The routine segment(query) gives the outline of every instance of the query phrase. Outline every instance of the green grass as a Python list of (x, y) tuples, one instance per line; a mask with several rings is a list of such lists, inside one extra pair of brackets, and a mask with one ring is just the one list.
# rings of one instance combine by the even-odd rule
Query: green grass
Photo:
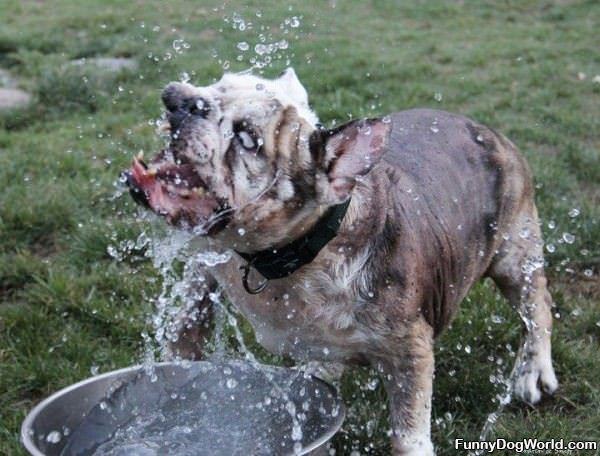
[[(555, 397), (534, 408), (513, 402), (493, 429), (496, 436), (508, 439), (529, 437), (600, 440), (600, 152), (600, 84), (591, 80), (600, 73), (597, 26), (600, 21), (600, 2), (588, 1), (419, 2), (363, 1), (312, 2), (261, 0), (223, 6), (216, 2), (117, 2), (33, 1), (1, 0), (0, 65), (23, 79), (21, 85), (35, 95), (35, 103), (24, 111), (0, 114), (0, 377), (0, 454), (21, 455), (17, 429), (28, 410), (43, 397), (90, 374), (92, 365), (105, 371), (140, 361), (142, 338), (159, 284), (150, 262), (136, 249), (117, 262), (106, 249), (136, 236), (144, 228), (129, 197), (114, 198), (116, 177), (140, 148), (150, 153), (162, 144), (149, 122), (160, 117), (159, 89), (185, 71), (198, 84), (210, 83), (228, 64), (233, 71), (247, 68), (251, 53), (235, 49), (240, 40), (255, 45), (261, 32), (271, 41), (287, 38), (290, 48), (280, 52), (264, 73), (274, 77), (290, 61), (308, 89), (314, 107), (325, 124), (419, 106), (434, 107), (466, 114), (508, 135), (524, 152), (536, 175), (538, 205), (547, 242), (555, 245), (557, 251), (547, 255), (549, 277), (557, 308), (554, 355), (561, 388)], [(440, 455), (453, 454), (453, 438), (476, 439), (500, 389), (489, 376), (508, 373), (520, 335), (519, 320), (488, 282), (474, 288), (453, 326), (438, 342), (432, 433)], [(389, 452), (384, 394), (369, 372), (356, 370), (347, 375), (341, 387), (349, 405), (349, 418), (334, 442), (339, 454), (385, 454)], [(64, 65), (71, 59), (98, 56), (131, 56), (139, 62), (139, 71), (109, 75)], [(234, 11), (254, 25), (244, 31), (232, 28)], [(292, 15), (301, 17), (301, 26), (284, 31), (278, 26)], [(177, 38), (190, 44), (179, 53), (172, 46)], [(576, 235), (573, 245), (561, 242), (564, 231)], [(568, 216), (572, 207), (581, 210), (576, 218)]]

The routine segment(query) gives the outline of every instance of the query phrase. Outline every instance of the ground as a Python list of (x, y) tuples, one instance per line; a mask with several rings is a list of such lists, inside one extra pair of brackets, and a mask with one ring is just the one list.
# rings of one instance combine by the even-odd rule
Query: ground
[[(159, 89), (186, 72), (194, 83), (209, 83), (226, 68), (237, 71), (248, 67), (250, 56), (272, 61), (264, 73), (274, 77), (289, 63), (294, 66), (323, 122), (329, 125), (352, 117), (373, 116), (411, 107), (432, 107), (463, 113), (506, 134), (521, 148), (533, 169), (546, 246), (550, 287), (555, 300), (554, 360), (561, 387), (555, 396), (534, 408), (514, 401), (501, 413), (492, 435), (512, 440), (528, 437), (600, 441), (600, 103), (599, 2), (592, 0), (474, 2), (470, 1), (346, 1), (312, 2), (263, 0), (221, 5), (217, 2), (101, 2), (0, 0), (0, 67), (18, 79), (19, 86), (33, 95), (33, 102), (21, 111), (0, 112), (0, 353), (0, 454), (21, 455), (18, 428), (28, 410), (46, 395), (87, 376), (138, 362), (143, 350), (142, 338), (158, 287), (153, 267), (136, 247), (126, 244), (144, 229), (129, 198), (118, 196), (115, 181), (134, 153), (143, 150), (150, 154), (161, 145), (152, 122), (160, 116)], [(520, 337), (519, 321), (490, 283), (482, 283), (469, 295), (457, 320), (438, 342), (432, 434), (440, 455), (453, 454), (453, 438), (477, 439), (487, 415), (497, 408), (498, 376), (507, 375)], [(340, 454), (387, 454), (386, 415), (382, 389), (367, 371), (355, 371), (345, 377), (342, 388), (351, 414), (334, 444)], [(135, 59), (139, 67), (116, 72), (69, 63), (77, 58), (122, 57)], [(262, 33), (267, 44), (277, 42), (280, 49), (270, 54), (254, 47)]]

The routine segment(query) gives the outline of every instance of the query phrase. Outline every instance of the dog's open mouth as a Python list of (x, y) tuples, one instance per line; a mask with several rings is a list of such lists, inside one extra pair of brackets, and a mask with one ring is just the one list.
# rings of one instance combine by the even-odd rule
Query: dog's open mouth
[(227, 208), (224, 203), (209, 190), (207, 184), (196, 172), (192, 164), (179, 164), (169, 161), (152, 161), (149, 166), (139, 157), (134, 157), (131, 169), (125, 172), (126, 181), (133, 199), (138, 203), (147, 207), (156, 213), (165, 217), (170, 224), (181, 227), (200, 228), (201, 234), (213, 234), (223, 228), (227, 223), (227, 218), (218, 216)]

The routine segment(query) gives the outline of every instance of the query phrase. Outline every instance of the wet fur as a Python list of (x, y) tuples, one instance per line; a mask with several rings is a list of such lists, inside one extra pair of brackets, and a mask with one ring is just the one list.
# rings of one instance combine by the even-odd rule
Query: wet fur
[[(515, 146), (503, 136), (465, 117), (434, 110), (412, 110), (392, 114), (385, 138), (385, 152), (368, 173), (351, 180), (340, 179), (335, 190), (328, 187), (334, 179), (332, 169), (344, 167), (341, 147), (327, 149), (334, 132), (322, 132), (302, 115), (302, 108), (280, 102), (273, 105), (273, 115), (263, 126), (265, 141), (263, 152), (271, 166), (263, 181), (275, 183), (265, 199), (255, 204), (247, 203), (229, 227), (209, 241), (215, 245), (253, 251), (290, 242), (311, 226), (327, 208), (322, 198), (332, 198), (349, 188), (352, 200), (338, 234), (319, 254), (316, 259), (287, 278), (272, 281), (264, 292), (253, 297), (242, 288), (239, 267), (245, 263), (237, 254), (229, 263), (202, 272), (211, 276), (254, 327), (259, 342), (274, 353), (286, 354), (300, 361), (318, 361), (337, 365), (351, 363), (370, 364), (380, 371), (389, 395), (395, 454), (432, 455), (429, 425), (432, 387), (434, 338), (448, 325), (466, 294), (477, 280), (490, 276), (529, 323), (524, 345), (515, 374), (515, 392), (533, 404), (541, 397), (540, 387), (551, 393), (558, 387), (550, 359), (551, 303), (542, 267), (524, 273), (530, 263), (542, 257), (541, 240), (529, 168)], [(201, 332), (195, 345), (189, 343), (195, 322), (182, 317), (182, 336), (173, 349), (174, 356), (194, 357), (200, 355), (205, 334)], [(222, 176), (216, 175), (214, 185), (234, 186), (237, 193), (245, 181), (232, 182), (242, 164), (230, 157)], [(251, 273), (250, 281), (263, 280), (256, 272)], [(237, 227), (244, 226), (247, 234), (240, 238)], [(528, 237), (519, 235), (526, 228)]]

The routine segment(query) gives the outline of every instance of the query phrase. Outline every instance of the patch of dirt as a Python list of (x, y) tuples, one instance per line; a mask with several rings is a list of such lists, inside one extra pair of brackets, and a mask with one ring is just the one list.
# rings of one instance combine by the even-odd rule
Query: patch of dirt
[(0, 68), (0, 111), (6, 111), (25, 108), (30, 104), (32, 97), (30, 94), (18, 88), (18, 80), (11, 76), (11, 75), (7, 70)]
[(71, 64), (76, 66), (89, 65), (94, 65), (101, 70), (108, 72), (112, 72), (116, 73), (125, 70), (134, 71), (138, 69), (138, 64), (136, 60), (130, 58), (118, 57), (97, 57), (93, 58), (85, 58), (72, 61)]
[(18, 109), (22, 109), (26, 107), (30, 104), (32, 97), (30, 94), (22, 90), (14, 88), (0, 88), (0, 111), (5, 111)]

